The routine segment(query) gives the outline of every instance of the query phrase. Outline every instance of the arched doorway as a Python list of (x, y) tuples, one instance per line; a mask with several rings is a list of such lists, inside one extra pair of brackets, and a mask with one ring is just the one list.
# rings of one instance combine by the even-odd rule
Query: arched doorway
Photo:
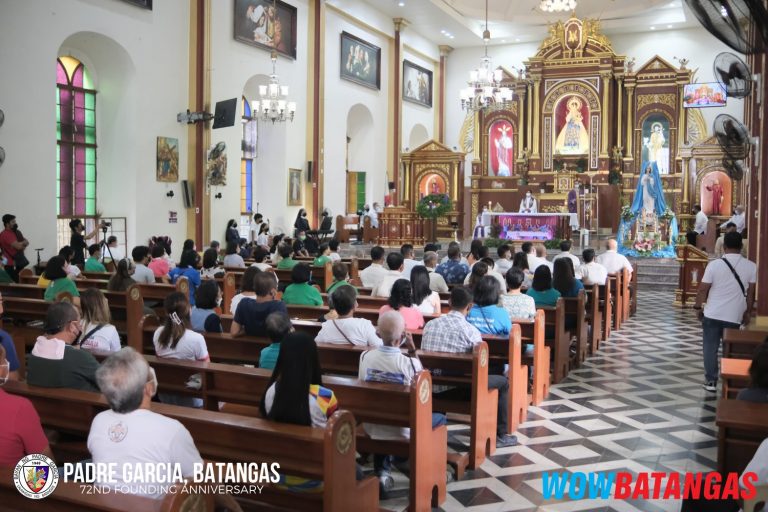
[(368, 173), (373, 172), (374, 166), (372, 146), (378, 142), (374, 138), (373, 117), (368, 107), (362, 104), (355, 104), (350, 109), (347, 115), (346, 133), (347, 137), (345, 162), (347, 174), (346, 179), (346, 196), (345, 205), (347, 213), (353, 213), (361, 210), (367, 201), (367, 187)]

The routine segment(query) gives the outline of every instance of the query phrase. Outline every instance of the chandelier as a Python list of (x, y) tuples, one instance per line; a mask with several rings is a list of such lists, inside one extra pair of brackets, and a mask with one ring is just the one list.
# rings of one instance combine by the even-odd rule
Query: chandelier
[(572, 11), (576, 8), (577, 4), (576, 0), (540, 0), (539, 10), (546, 12), (555, 12)]
[(485, 44), (485, 53), (481, 60), (480, 68), (470, 71), (470, 79), (467, 87), (460, 90), (460, 96), (462, 109), (468, 112), (490, 109), (504, 109), (509, 107), (514, 96), (512, 88), (501, 86), (503, 75), (501, 68), (493, 68), (491, 59), (488, 55), (487, 47), (490, 40), (490, 32), (488, 28), (488, 1), (486, 0), (486, 22), (483, 37)]
[(259, 100), (253, 102), (253, 118), (260, 118), (265, 121), (272, 121), (273, 125), (276, 121), (284, 122), (288, 120), (293, 121), (296, 109), (296, 103), (291, 101), (287, 101), (289, 90), (288, 85), (280, 85), (279, 79), (276, 70), (277, 52), (273, 50), (271, 55), (272, 65), (272, 73), (270, 76), (269, 84), (259, 86)]

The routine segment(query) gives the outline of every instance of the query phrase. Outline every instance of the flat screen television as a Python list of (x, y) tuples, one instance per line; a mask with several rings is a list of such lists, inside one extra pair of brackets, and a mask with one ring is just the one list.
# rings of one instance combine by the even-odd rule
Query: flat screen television
[(686, 84), (684, 88), (683, 107), (688, 108), (723, 107), (727, 105), (727, 96), (726, 91), (720, 83), (716, 82), (708, 82), (706, 83), (698, 83)]

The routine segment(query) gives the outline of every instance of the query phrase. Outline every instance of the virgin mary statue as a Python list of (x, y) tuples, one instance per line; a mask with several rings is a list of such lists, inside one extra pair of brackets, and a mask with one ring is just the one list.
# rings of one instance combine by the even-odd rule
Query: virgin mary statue
[(562, 128), (555, 141), (555, 153), (566, 155), (570, 154), (574, 155), (587, 154), (589, 151), (589, 135), (585, 127), (583, 117), (581, 113), (582, 106), (582, 102), (577, 96), (572, 96), (567, 101), (567, 112), (565, 118), (565, 123)]
[(638, 183), (631, 209), (634, 214), (641, 213), (641, 218), (645, 219), (651, 216), (661, 216), (667, 208), (662, 189), (662, 184), (658, 168), (655, 162), (650, 162), (645, 161), (641, 167), (643, 171)]

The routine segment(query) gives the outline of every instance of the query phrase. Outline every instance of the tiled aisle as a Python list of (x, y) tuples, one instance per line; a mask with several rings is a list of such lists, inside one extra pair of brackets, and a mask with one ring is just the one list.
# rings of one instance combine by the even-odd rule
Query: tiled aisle
[[(678, 511), (681, 503), (657, 501), (544, 501), (541, 492), (541, 472), (546, 471), (568, 471), (692, 472), (713, 470), (716, 464), (715, 394), (707, 394), (702, 388), (701, 331), (693, 313), (672, 306), (673, 293), (640, 291), (637, 313), (604, 343), (598, 353), (561, 383), (552, 387), (550, 397), (539, 407), (529, 407), (528, 421), (517, 431), (521, 446), (497, 450), (478, 470), (448, 485), (448, 496), (441, 509), (447, 511), (590, 511), (645, 512)], [(403, 510), (407, 500), (407, 479), (396, 474), (396, 497), (381, 504), (388, 509)], [(449, 426), (452, 446), (459, 450), (461, 442), (468, 442), (464, 425)]]

